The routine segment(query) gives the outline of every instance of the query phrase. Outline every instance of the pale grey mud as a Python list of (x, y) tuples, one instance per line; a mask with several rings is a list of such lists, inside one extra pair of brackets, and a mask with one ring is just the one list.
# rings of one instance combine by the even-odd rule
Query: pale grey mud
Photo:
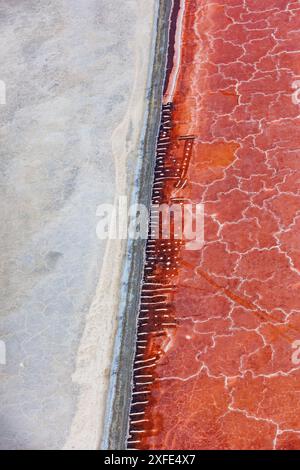
[(110, 397), (107, 397), (122, 294), (121, 281), (126, 265), (127, 245), (125, 240), (98, 240), (96, 233), (97, 220), (96, 211), (100, 203), (112, 203), (120, 195), (133, 197), (137, 174), (143, 154), (144, 129), (148, 111), (153, 54), (159, 1), (151, 0), (25, 0), (1, 0), (0, 5), (1, 42), (0, 46), (1, 68), (0, 79), (6, 86), (6, 104), (0, 104), (1, 160), (1, 288), (0, 339), (7, 356), (0, 364), (0, 449), (96, 449), (100, 447)]

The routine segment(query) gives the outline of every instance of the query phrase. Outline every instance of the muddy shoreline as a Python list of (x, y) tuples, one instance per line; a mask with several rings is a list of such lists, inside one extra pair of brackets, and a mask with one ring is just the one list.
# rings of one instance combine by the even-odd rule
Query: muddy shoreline
[[(145, 253), (145, 240), (138, 240), (129, 242), (125, 269), (127, 273), (122, 285), (123, 297), (121, 301), (120, 315), (119, 336), (116, 340), (114, 363), (111, 374), (111, 380), (108, 400), (106, 422), (101, 448), (114, 450), (125, 449), (128, 430), (128, 421), (132, 384), (132, 373), (135, 350), (136, 331)], [(172, 2), (167, 2), (160, 0), (158, 9), (155, 44), (148, 103), (148, 113), (145, 137), (143, 145), (143, 159), (137, 182), (137, 202), (150, 207), (154, 173), (156, 140), (160, 123), (164, 81), (167, 62), (168, 38), (169, 32), (168, 25), (172, 7)]]

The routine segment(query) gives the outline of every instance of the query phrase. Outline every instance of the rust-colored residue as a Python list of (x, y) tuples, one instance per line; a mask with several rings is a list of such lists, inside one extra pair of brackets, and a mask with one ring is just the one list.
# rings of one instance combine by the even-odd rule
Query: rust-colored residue
[[(298, 45), (300, 38), (300, 9), (298, 1), (282, 0), (180, 0), (175, 49), (172, 72), (168, 72), (156, 158), (153, 204), (203, 203), (205, 216), (204, 247), (191, 252), (183, 240), (148, 240), (138, 328), (137, 349), (134, 366), (134, 385), (130, 418), (128, 449), (300, 449), (300, 170), (299, 91), (300, 66)], [(152, 225), (158, 223), (154, 216)]]

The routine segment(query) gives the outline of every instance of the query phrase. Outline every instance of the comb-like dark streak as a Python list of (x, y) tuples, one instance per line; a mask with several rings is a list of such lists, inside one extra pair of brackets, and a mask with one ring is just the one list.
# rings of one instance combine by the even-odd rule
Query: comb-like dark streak
[[(145, 263), (138, 320), (136, 352), (134, 363), (133, 378), (133, 390), (129, 421), (129, 430), (128, 449), (134, 449), (140, 442), (139, 436), (144, 433), (151, 434), (151, 423), (143, 418), (150, 398), (150, 387), (155, 379), (155, 366), (162, 352), (158, 339), (167, 339), (167, 331), (176, 327), (176, 322), (172, 309), (172, 295), (174, 291), (172, 280), (178, 270), (178, 253), (183, 240), (177, 240), (172, 237), (172, 229), (170, 239), (151, 239), (153, 226), (160, 222), (154, 210), (149, 225), (149, 235), (146, 246)], [(170, 199), (170, 189), (175, 187), (178, 183), (183, 170), (181, 157), (177, 158), (172, 155), (172, 141), (171, 137), (172, 121), (172, 103), (168, 103), (162, 106), (161, 122), (156, 151), (156, 161), (152, 197), (152, 205), (167, 204)]]

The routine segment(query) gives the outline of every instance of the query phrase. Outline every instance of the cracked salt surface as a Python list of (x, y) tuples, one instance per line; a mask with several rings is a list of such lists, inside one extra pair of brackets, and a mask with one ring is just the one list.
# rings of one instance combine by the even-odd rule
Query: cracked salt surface
[[(138, 422), (131, 419), (128, 446), (141, 449), (300, 449), (300, 369), (292, 360), (294, 342), (300, 339), (300, 159), (299, 106), (293, 100), (293, 82), (300, 77), (299, 45), (300, 33), (300, 2), (285, 0), (265, 0), (194, 1), (182, 0), (182, 15), (181, 35), (177, 35), (177, 56), (180, 60), (164, 102), (171, 110), (167, 145), (158, 160), (163, 175), (167, 167), (176, 170), (181, 162), (181, 136), (193, 136), (193, 147), (184, 185), (179, 188), (167, 179), (154, 196), (161, 194), (170, 202), (174, 197), (205, 205), (205, 245), (199, 252), (190, 252), (181, 244), (174, 260), (174, 269), (168, 272), (158, 264), (145, 269), (145, 281), (150, 272), (154, 284), (162, 278), (165, 286), (174, 285), (160, 306), (165, 306), (174, 326), (171, 330), (164, 329), (162, 317), (156, 316), (156, 323), (149, 314), (149, 326), (139, 325), (139, 333), (143, 332), (143, 345), (138, 357), (143, 361), (153, 358), (147, 384), (135, 383), (131, 412), (139, 411), (143, 419)], [(140, 406), (140, 397), (148, 397)], [(156, 310), (153, 301), (151, 314)]]

